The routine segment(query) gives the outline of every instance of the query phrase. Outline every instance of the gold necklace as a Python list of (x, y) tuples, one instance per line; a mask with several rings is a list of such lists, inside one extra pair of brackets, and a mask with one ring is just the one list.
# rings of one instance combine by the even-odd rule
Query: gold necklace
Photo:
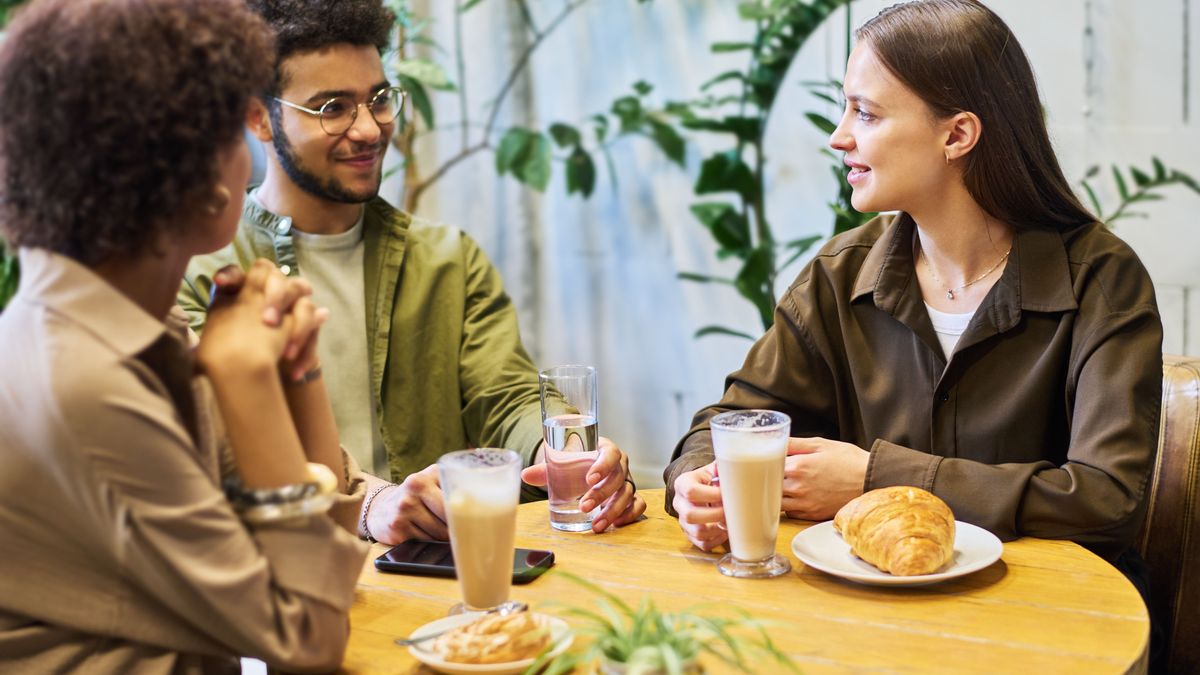
[(918, 248), (918, 254), (925, 266), (927, 270), (936, 282), (941, 286), (946, 287), (947, 300), (956, 300), (955, 291), (960, 291), (982, 280), (988, 276), (1004, 263), (1010, 255), (1012, 248), (1010, 244), (1010, 248), (1001, 256), (999, 260), (981, 275), (959, 286), (952, 288), (946, 286), (935, 273), (928, 261), (927, 256), (923, 254), (923, 249)]

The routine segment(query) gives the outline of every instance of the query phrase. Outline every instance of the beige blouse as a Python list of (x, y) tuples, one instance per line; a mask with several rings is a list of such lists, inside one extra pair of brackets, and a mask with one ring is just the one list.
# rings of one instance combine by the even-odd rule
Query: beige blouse
[[(172, 319), (164, 326), (88, 269), (67, 258), (41, 250), (21, 250), (22, 288), (0, 317), (0, 672), (190, 673), (236, 671), (238, 655), (253, 656), (287, 669), (330, 669), (339, 664), (349, 633), (347, 616), (367, 546), (324, 515), (293, 523), (247, 526), (234, 514), (220, 487), (220, 477), (233, 467), (206, 381), (195, 377), (183, 322)], [(361, 500), (361, 483), (333, 507), (357, 511)]]

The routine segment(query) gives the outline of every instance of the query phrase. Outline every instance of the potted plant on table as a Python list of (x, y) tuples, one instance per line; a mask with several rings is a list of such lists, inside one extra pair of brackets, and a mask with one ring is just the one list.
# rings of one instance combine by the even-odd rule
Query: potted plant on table
[(619, 675), (688, 675), (704, 672), (701, 658), (712, 657), (742, 672), (759, 672), (762, 668), (751, 668), (753, 662), (769, 658), (777, 668), (799, 673), (791, 659), (774, 644), (764, 628), (765, 622), (753, 618), (743, 610), (725, 606), (699, 605), (676, 612), (661, 612), (650, 598), (643, 598), (637, 609), (596, 585), (568, 572), (551, 572), (566, 577), (590, 590), (598, 597), (592, 608), (562, 607), (560, 613), (577, 620), (572, 627), (575, 633), (585, 638), (586, 648), (579, 652), (565, 652), (553, 658), (541, 657), (525, 673), (542, 672), (546, 675), (555, 675), (590, 666), (593, 670), (583, 671)]

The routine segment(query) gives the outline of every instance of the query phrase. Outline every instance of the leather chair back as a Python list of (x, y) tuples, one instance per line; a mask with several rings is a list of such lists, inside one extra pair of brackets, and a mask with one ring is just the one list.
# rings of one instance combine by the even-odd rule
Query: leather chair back
[(1200, 358), (1168, 356), (1164, 357), (1164, 372), (1158, 460), (1153, 475), (1146, 523), (1138, 541), (1138, 548), (1150, 568), (1152, 610), (1167, 640), (1166, 666), (1169, 673), (1191, 674), (1200, 673), (1200, 525)]

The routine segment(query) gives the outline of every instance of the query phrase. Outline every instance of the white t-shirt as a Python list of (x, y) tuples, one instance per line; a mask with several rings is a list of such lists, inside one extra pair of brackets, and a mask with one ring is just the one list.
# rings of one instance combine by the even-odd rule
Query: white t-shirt
[(961, 336), (964, 332), (974, 315), (974, 311), (965, 313), (947, 313), (937, 310), (925, 303), (926, 308), (944, 355), (948, 360)]
[(355, 225), (345, 232), (331, 235), (310, 234), (292, 228), (297, 263), (301, 275), (313, 286), (313, 300), (316, 305), (330, 309), (330, 317), (320, 331), (318, 351), (342, 446), (355, 458), (363, 470), (378, 476), (388, 477), (388, 464), (370, 391), (370, 362), (367, 341), (364, 283), (364, 258), (363, 219), (361, 215)]

